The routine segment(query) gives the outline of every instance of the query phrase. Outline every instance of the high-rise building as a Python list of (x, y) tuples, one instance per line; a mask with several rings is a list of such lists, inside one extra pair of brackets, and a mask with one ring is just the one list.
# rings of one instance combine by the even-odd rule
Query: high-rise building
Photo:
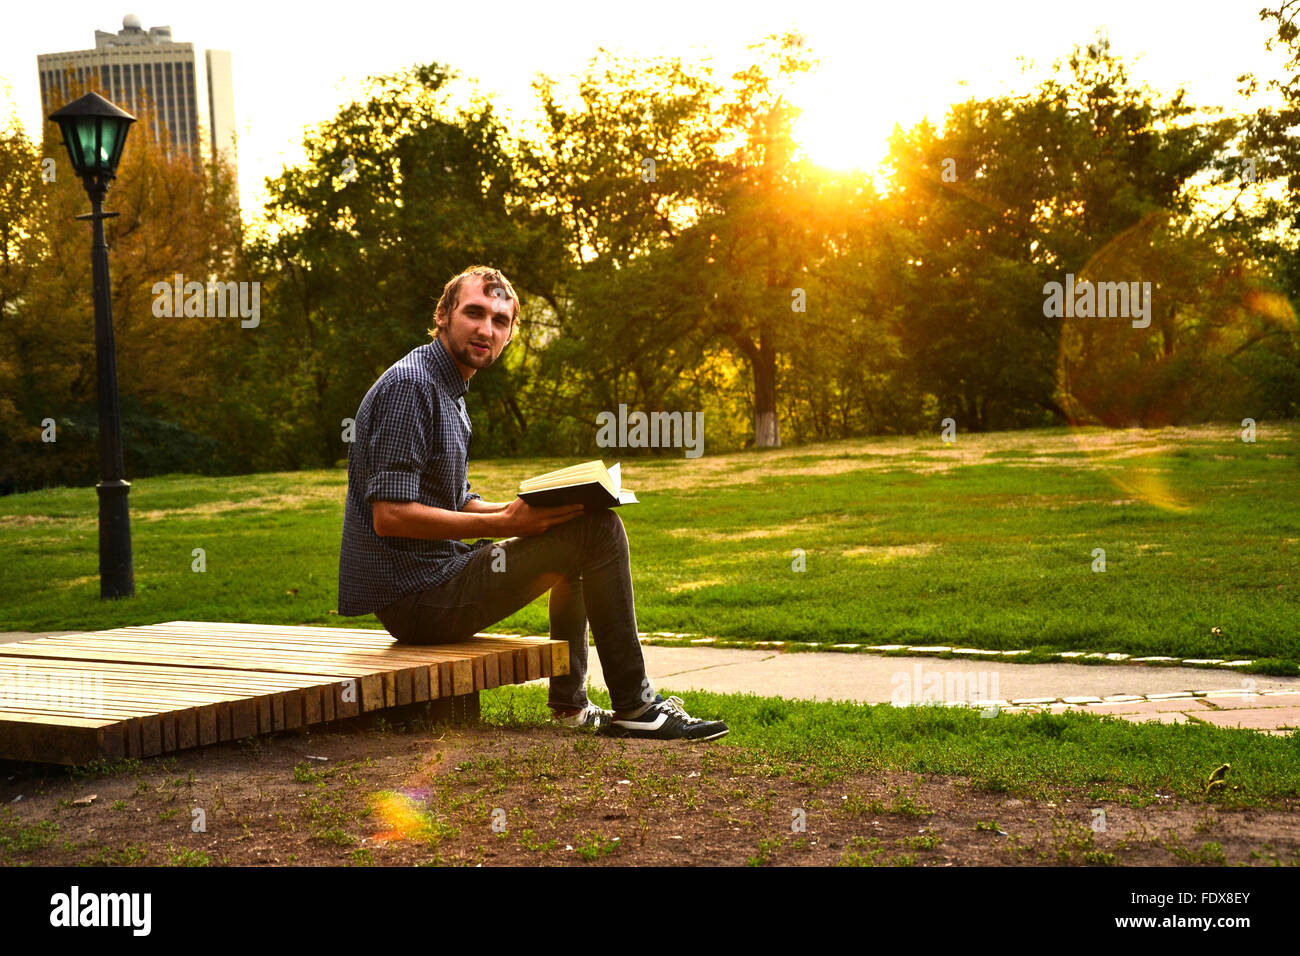
[(153, 26), (146, 32), (134, 14), (125, 16), (122, 29), (117, 34), (95, 30), (95, 49), (37, 55), (43, 114), (47, 116), (70, 98), (70, 79), (75, 79), (83, 90), (98, 92), (119, 106), (140, 117), (147, 101), (153, 103), (152, 121), (156, 135), (164, 125), (170, 136), (170, 155), (190, 155), (197, 163), (203, 157), (199, 131), (205, 125), (209, 156), (235, 163), (233, 97), (229, 52), (208, 49), (205, 56), (207, 95), (202, 102), (197, 95), (196, 60), (192, 43), (173, 42), (170, 26)]

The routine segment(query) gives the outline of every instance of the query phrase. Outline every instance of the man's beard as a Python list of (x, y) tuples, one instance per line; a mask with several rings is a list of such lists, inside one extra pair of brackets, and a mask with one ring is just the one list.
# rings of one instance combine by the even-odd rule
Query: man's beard
[[(486, 368), (491, 366), (495, 361), (496, 357), (492, 354), (492, 350), (490, 345), (485, 353), (480, 353), (472, 344), (467, 342), (460, 356), (461, 362), (466, 365), (477, 368)], [(485, 357), (487, 358), (487, 363), (481, 366), (477, 365), (475, 359), (479, 359)]]

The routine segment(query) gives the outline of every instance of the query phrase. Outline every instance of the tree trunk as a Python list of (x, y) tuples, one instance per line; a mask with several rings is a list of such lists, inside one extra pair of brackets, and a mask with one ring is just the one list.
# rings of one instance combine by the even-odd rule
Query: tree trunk
[(775, 380), (776, 374), (774, 349), (769, 348), (765, 349), (760, 345), (753, 357), (753, 364), (755, 380), (755, 448), (780, 448), (780, 432), (777, 412)]

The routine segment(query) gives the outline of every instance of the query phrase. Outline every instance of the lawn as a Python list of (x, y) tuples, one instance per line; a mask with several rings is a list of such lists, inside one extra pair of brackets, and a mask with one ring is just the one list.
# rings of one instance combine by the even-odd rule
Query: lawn
[[(611, 739), (547, 726), (546, 687), (535, 685), (483, 692), (483, 726), (466, 728), (427, 725), (301, 728), (151, 759), (74, 768), (13, 765), (0, 780), (0, 866), (415, 865), (781, 865), (924, 866), (979, 865), (1294, 865), (1300, 862), (1294, 807), (1300, 784), (1297, 739), (1190, 724), (1142, 724), (1082, 713), (984, 716), (966, 709), (790, 701), (750, 695), (687, 694), (692, 711), (728, 720), (733, 733), (719, 741), (694, 746)], [(1215, 768), (1225, 777), (1222, 787), (1207, 786)]]
[[(1252, 443), (1232, 423), (1155, 431), (1041, 430), (959, 436), (949, 445), (936, 436), (855, 440), (689, 459), (667, 456), (624, 459), (623, 479), (641, 501), (620, 511), (630, 539), (639, 628), (754, 640), (927, 644), (1122, 652), (1133, 654), (1300, 660), (1300, 423), (1262, 423)], [(134, 481), (131, 500), (137, 595), (126, 602), (98, 599), (96, 498), (93, 488), (54, 489), (0, 498), (0, 630), (93, 629), (178, 619), (379, 626), (373, 617), (349, 619), (336, 616), (337, 567), (346, 474), (340, 469), (216, 478), (176, 475)], [(519, 479), (571, 463), (551, 458), (470, 461), (471, 487), (489, 500), (509, 500)], [(548, 628), (545, 595), (493, 630), (544, 634)], [(205, 571), (194, 571), (195, 549), (202, 549)]]

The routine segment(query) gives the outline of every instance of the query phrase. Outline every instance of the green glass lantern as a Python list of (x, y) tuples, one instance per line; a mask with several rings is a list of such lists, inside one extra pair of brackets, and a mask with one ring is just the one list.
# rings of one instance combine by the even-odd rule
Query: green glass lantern
[(93, 91), (51, 114), (49, 119), (58, 123), (74, 169), (79, 176), (114, 178), (129, 128), (136, 119)]

